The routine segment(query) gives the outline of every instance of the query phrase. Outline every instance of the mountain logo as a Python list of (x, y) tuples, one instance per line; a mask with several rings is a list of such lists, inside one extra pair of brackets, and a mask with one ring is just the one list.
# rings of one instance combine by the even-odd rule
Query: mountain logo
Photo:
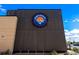
[(38, 27), (44, 27), (47, 23), (48, 20), (46, 15), (45, 15), (41, 13), (37, 13), (39, 14), (35, 14), (33, 17), (33, 24)]

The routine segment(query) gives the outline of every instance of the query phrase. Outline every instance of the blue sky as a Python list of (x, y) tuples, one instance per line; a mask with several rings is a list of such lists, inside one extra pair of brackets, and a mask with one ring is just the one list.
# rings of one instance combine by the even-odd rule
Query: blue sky
[[(67, 40), (71, 40), (72, 42), (72, 40), (79, 41), (79, 36), (78, 38), (79, 34), (79, 5), (77, 4), (48, 4), (50, 5), (44, 4), (39, 5), (41, 4), (3, 4), (1, 5), (0, 6), (0, 15), (3, 16), (1, 15), (6, 15), (7, 10), (21, 9), (61, 9), (62, 10), (62, 14), (64, 27), (66, 38)], [(73, 36), (74, 38), (72, 38)], [(76, 37), (74, 37), (74, 36), (75, 36)]]

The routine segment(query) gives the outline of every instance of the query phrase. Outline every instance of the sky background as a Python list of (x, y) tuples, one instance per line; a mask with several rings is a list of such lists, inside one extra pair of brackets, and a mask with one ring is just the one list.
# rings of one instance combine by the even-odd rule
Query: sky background
[(44, 4), (39, 5), (41, 4), (3, 4), (1, 5), (0, 6), (0, 16), (2, 16), (6, 15), (7, 10), (11, 10), (20, 9), (61, 9), (62, 11), (63, 25), (64, 25), (65, 37), (67, 41), (75, 41), (79, 42), (79, 5), (77, 4), (48, 4), (50, 5)]

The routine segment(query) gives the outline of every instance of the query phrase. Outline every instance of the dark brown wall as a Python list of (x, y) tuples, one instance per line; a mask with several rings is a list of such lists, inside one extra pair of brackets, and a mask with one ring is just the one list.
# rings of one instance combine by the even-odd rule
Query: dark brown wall
[[(64, 31), (63, 24), (62, 20), (61, 11), (60, 9), (56, 9), (52, 10), (54, 9), (50, 10), (49, 9), (47, 10), (32, 10), (28, 9), (30, 10), (26, 9), (28, 10), (15, 10), (17, 11), (12, 10), (14, 11), (10, 10), (8, 11), (8, 15), (17, 15), (18, 17), (18, 22), (17, 26), (16, 37), (15, 42), (14, 51), (27, 51), (25, 50), (34, 51), (44, 51), (42, 50), (46, 51), (50, 51), (54, 50), (59, 51), (66, 51), (66, 45)], [(33, 16), (37, 13), (44, 13), (46, 16), (47, 14), (48, 20), (47, 26), (43, 27), (44, 28), (39, 28), (35, 27), (32, 23), (32, 20)]]

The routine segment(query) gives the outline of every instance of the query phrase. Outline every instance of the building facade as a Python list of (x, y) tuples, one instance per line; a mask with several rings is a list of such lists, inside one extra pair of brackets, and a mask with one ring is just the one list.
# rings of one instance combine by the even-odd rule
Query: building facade
[(29, 52), (27, 51), (32, 52), (44, 52), (42, 51), (46, 52), (49, 52), (55, 50), (59, 52), (65, 52), (67, 50), (66, 45), (64, 30), (62, 18), (62, 14), (60, 9), (23, 9), (25, 10), (19, 9), (21, 10), (8, 10), (7, 15), (10, 16), (17, 16), (18, 20), (16, 31), (15, 41), (14, 46), (14, 53), (19, 52)]

